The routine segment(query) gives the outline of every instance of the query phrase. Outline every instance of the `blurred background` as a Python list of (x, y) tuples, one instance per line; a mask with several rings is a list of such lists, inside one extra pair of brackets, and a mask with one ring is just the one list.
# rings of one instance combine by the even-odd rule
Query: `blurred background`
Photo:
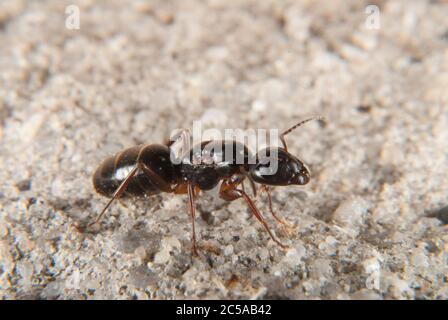
[[(2, 299), (38, 298), (51, 299), (246, 298), (309, 299), (447, 299), (447, 247), (448, 163), (448, 1), (401, 0), (263, 1), (248, 0), (168, 1), (32, 1), (4, 0), (0, 2), (0, 293)], [(207, 248), (200, 259), (190, 258), (190, 225), (186, 197), (165, 195), (145, 201), (116, 203), (107, 215), (98, 234), (82, 234), (73, 227), (76, 223), (93, 219), (107, 200), (94, 193), (90, 177), (104, 158), (134, 144), (164, 142), (174, 128), (191, 128), (193, 120), (202, 120), (205, 128), (285, 128), (315, 113), (327, 117), (327, 124), (311, 123), (288, 136), (289, 151), (303, 159), (312, 170), (312, 182), (305, 187), (277, 188), (273, 195), (276, 212), (297, 226), (293, 231), (284, 231), (268, 217), (278, 236), (291, 246), (286, 252), (274, 244), (240, 201), (216, 204), (207, 194), (199, 200), (197, 225), (200, 242)], [(267, 208), (263, 196), (256, 202), (264, 213)]]

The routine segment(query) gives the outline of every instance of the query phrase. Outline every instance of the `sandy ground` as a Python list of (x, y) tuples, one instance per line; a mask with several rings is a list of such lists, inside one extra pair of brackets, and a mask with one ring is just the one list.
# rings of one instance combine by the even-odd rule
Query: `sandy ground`
[[(448, 205), (448, 5), (446, 1), (373, 1), (380, 9), (380, 29), (366, 29), (366, 1), (237, 1), (233, 0), (185, 1), (26, 1), (7, 0), (0, 3), (0, 297), (4, 299), (42, 298), (75, 299), (271, 298), (278, 299), (448, 299), (447, 236), (448, 210), (439, 210)], [(279, 237), (291, 247), (284, 251), (273, 242), (241, 202), (223, 203), (206, 194), (199, 199), (197, 224), (199, 241), (204, 248), (199, 258), (191, 259), (190, 226), (186, 196), (159, 195), (145, 201), (124, 201), (113, 206), (96, 232), (82, 233), (73, 226), (94, 219), (107, 200), (94, 192), (90, 176), (105, 157), (135, 144), (163, 142), (173, 128), (191, 127), (194, 120), (201, 119), (207, 128), (285, 128), (314, 113), (327, 116), (328, 124), (312, 123), (289, 136), (289, 150), (307, 162), (313, 173), (311, 183), (302, 187), (278, 187), (273, 194), (275, 211), (297, 226), (290, 231), (278, 226), (268, 214), (263, 196), (256, 200)], [(80, 8), (80, 29), (67, 30), (65, 7), (72, 2)]]

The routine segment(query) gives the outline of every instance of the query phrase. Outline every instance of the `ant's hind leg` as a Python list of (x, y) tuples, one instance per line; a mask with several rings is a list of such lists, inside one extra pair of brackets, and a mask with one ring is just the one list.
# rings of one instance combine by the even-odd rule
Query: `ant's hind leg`
[(91, 227), (93, 225), (98, 223), (106, 211), (110, 206), (113, 202), (115, 200), (120, 198), (121, 196), (125, 191), (130, 182), (138, 170), (138, 166), (135, 166), (128, 174), (126, 177), (114, 193), (112, 197), (98, 216), (95, 221), (88, 224), (87, 228)]

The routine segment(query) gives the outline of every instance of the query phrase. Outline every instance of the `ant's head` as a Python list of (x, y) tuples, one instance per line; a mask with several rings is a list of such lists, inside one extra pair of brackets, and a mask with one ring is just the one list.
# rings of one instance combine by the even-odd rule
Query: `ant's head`
[(249, 174), (254, 181), (262, 184), (278, 186), (295, 185), (306, 185), (310, 180), (310, 175), (309, 171), (303, 162), (288, 152), (285, 139), (285, 136), (300, 126), (313, 120), (326, 120), (320, 116), (314, 116), (304, 120), (289, 128), (280, 135), (280, 139), (284, 147), (285, 148), (271, 147), (267, 148), (261, 151), (257, 154), (256, 164), (249, 166)]
[(277, 186), (296, 185), (306, 185), (310, 180), (310, 173), (303, 162), (282, 148), (272, 147), (260, 151), (257, 155), (256, 163), (250, 166), (249, 171), (251, 178), (258, 183)]

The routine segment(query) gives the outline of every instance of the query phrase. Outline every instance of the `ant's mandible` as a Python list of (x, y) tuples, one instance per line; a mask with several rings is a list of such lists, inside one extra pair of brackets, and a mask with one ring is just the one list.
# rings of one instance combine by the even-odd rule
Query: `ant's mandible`
[[(300, 126), (312, 120), (323, 120), (323, 117), (315, 116), (302, 121), (282, 133), (280, 137), (283, 147), (269, 147), (257, 153), (255, 164), (249, 164), (247, 160), (251, 154), (248, 148), (243, 144), (236, 141), (216, 140), (202, 142), (199, 148), (190, 148), (190, 136), (188, 130), (182, 130), (176, 138), (166, 144), (151, 144), (135, 146), (124, 150), (114, 156), (109, 157), (98, 167), (93, 176), (93, 184), (96, 191), (102, 195), (111, 198), (95, 221), (89, 224), (88, 227), (98, 222), (115, 199), (126, 197), (147, 197), (163, 192), (175, 194), (188, 194), (192, 225), (192, 245), (193, 253), (197, 255), (195, 228), (195, 199), (200, 190), (206, 191), (214, 188), (222, 181), (219, 191), (220, 198), (229, 201), (243, 198), (253, 214), (263, 226), (273, 240), (283, 248), (287, 248), (272, 233), (262, 215), (244, 189), (243, 181), (247, 178), (251, 184), (254, 194), (256, 194), (256, 183), (261, 184), (261, 189), (267, 193), (270, 212), (277, 221), (284, 223), (273, 211), (269, 186), (306, 185), (310, 179), (310, 173), (302, 161), (288, 152), (285, 137), (289, 133)], [(180, 137), (186, 150), (190, 151), (178, 165), (172, 162), (170, 156), (170, 148)], [(267, 174), (263, 169), (268, 167), (270, 160), (269, 155), (275, 150), (278, 163), (277, 170), (274, 174)], [(212, 162), (204, 160), (204, 149), (211, 150), (219, 150), (211, 155), (207, 153), (207, 158), (213, 157)], [(229, 147), (233, 150), (231, 160), (227, 159), (225, 152)], [(238, 153), (245, 158), (242, 164), (237, 163), (236, 158)]]

